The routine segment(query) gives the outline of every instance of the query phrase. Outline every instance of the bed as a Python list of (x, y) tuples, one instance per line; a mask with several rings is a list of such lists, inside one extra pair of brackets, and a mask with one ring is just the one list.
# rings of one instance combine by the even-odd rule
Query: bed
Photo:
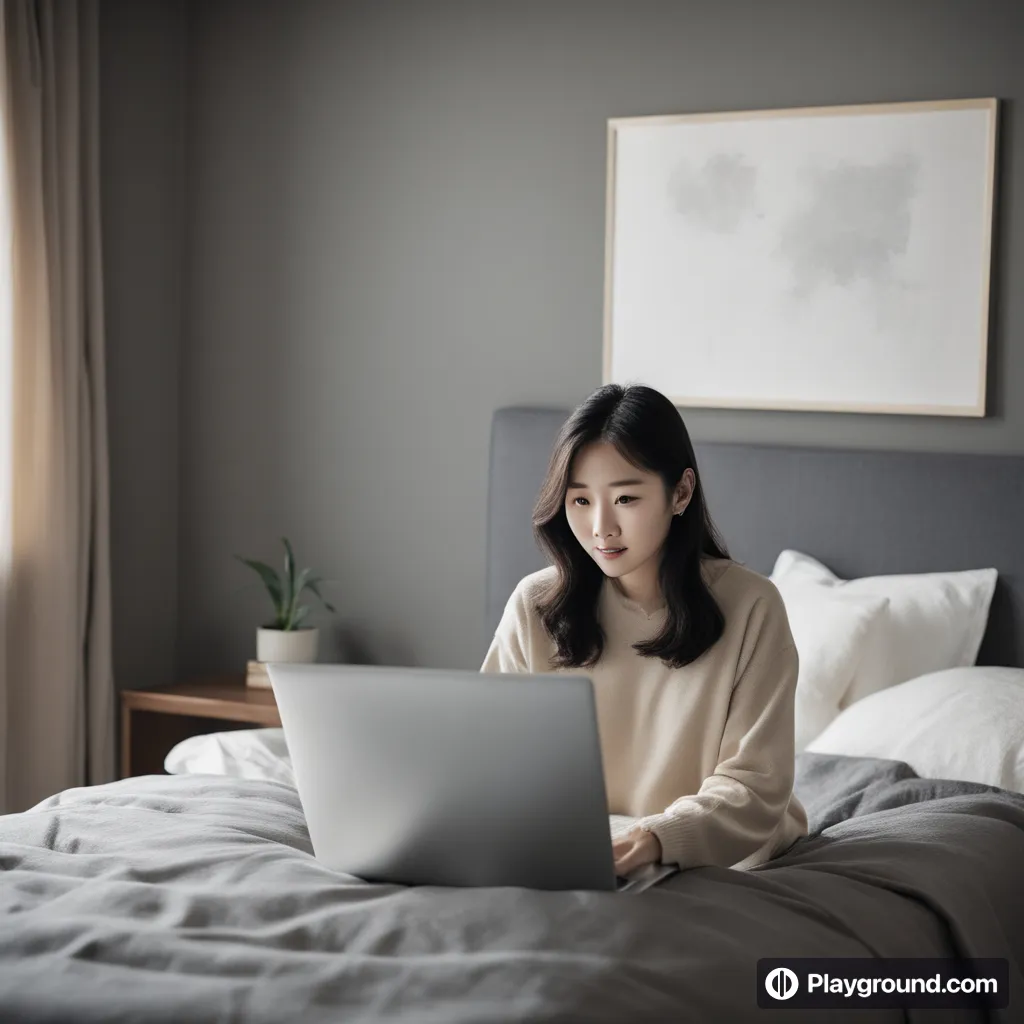
[[(757, 960), (767, 957), (994, 957), (1008, 960), (1010, 1003), (1005, 1011), (771, 1010), (775, 1021), (1019, 1020), (1024, 1004), (1024, 785), (1012, 746), (1024, 714), (1021, 641), (1024, 631), (1024, 458), (696, 445), (711, 509), (735, 557), (764, 574), (776, 571), (781, 552), (799, 547), (847, 581), (878, 575), (998, 569), (975, 664), (884, 689), (836, 711), (827, 728), (844, 744), (881, 743), (871, 756), (808, 748), (797, 754), (796, 790), (808, 812), (811, 833), (778, 859), (749, 871), (705, 867), (677, 874), (644, 893), (610, 893), (382, 886), (327, 870), (313, 858), (298, 797), (279, 758), (276, 774), (224, 756), (211, 771), (144, 777), (56, 794), (28, 812), (0, 819), (0, 1021), (374, 1021), (465, 1024), (502, 1021), (737, 1022), (766, 1019), (756, 1000)], [(530, 535), (528, 514), (565, 409), (508, 408), (494, 414), (491, 442), (486, 595), (480, 660), (509, 593), (523, 575), (545, 564)], [(885, 737), (872, 720), (843, 727), (865, 709), (898, 693), (908, 708), (935, 692), (962, 692), (985, 666), (994, 666), (970, 707), (982, 717), (999, 697), (1000, 764), (989, 763), (987, 726), (944, 699), (968, 734), (963, 744), (898, 748), (907, 729)], [(800, 586), (832, 587), (835, 581), (802, 579)], [(981, 759), (958, 763), (967, 746)]]

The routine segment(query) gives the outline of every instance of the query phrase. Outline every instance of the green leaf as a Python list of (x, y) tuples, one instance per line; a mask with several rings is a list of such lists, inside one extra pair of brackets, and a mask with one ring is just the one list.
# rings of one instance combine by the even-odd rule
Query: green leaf
[(275, 612), (279, 618), (283, 609), (283, 597), (281, 583), (276, 571), (268, 565), (260, 561), (242, 558), (236, 555), (239, 561), (248, 566), (258, 573), (267, 589), (274, 605)]
[(312, 570), (309, 568), (304, 568), (299, 574), (295, 582), (295, 595), (297, 599), (307, 585)]
[(271, 628), (283, 630), (293, 630), (306, 618), (311, 608), (299, 604), (301, 596), (306, 589), (310, 590), (330, 613), (336, 612), (336, 608), (324, 598), (319, 588), (319, 584), (341, 582), (336, 580), (325, 580), (318, 576), (313, 576), (311, 568), (304, 568), (296, 576), (296, 563), (292, 547), (287, 537), (281, 537), (285, 550), (283, 576), (263, 562), (242, 558), (237, 555), (233, 556), (257, 572), (270, 595), (274, 605), (275, 619)]
[(286, 602), (285, 607), (290, 612), (296, 596), (294, 587), (295, 581), (295, 562), (292, 548), (287, 538), (281, 537), (286, 550), (284, 566), (285, 567), (286, 593)]
[(293, 617), (303, 590), (305, 586), (305, 582), (309, 575), (311, 570), (307, 568), (302, 570), (295, 582), (292, 603), (289, 609), (289, 621), (293, 621)]
[(323, 582), (320, 578), (315, 578), (306, 582), (306, 588), (316, 595), (327, 610), (333, 613), (336, 612), (335, 607), (325, 600), (318, 588), (318, 583)]

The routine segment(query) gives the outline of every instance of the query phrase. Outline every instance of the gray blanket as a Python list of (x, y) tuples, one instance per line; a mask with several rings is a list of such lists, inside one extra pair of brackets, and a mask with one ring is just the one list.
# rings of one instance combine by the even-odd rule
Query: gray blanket
[[(709, 867), (683, 872), (640, 894), (383, 886), (330, 871), (314, 860), (296, 792), (283, 784), (207, 776), (153, 776), (59, 794), (26, 813), (0, 819), (0, 1022), (251, 1022), (320, 1021), (470, 1024), (504, 1021), (667, 1022), (862, 1021), (1024, 1020), (1024, 796), (978, 785), (920, 779), (903, 763), (801, 753), (795, 789), (809, 811), (812, 834), (776, 860), (747, 872)], [(756, 962), (775, 956), (898, 957), (1001, 956), (1010, 960), (1010, 1007), (991, 1018), (965, 1011), (759, 1010), (756, 999)]]

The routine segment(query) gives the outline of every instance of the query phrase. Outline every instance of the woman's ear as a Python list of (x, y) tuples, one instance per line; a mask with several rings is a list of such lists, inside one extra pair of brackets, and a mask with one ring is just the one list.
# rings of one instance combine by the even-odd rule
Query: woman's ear
[(695, 486), (695, 476), (692, 468), (687, 468), (680, 479), (675, 491), (675, 501), (673, 507), (674, 514), (679, 514), (689, 503), (692, 497)]

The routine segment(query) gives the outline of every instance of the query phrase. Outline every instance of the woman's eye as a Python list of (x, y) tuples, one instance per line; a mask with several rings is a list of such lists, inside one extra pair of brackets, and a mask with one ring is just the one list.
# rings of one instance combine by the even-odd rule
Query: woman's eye
[[(638, 499), (633, 496), (621, 496), (616, 500), (620, 500), (624, 503), (630, 503), (634, 502)], [(579, 506), (580, 502), (586, 503), (587, 499), (580, 497), (575, 497), (573, 500), (573, 504)]]

